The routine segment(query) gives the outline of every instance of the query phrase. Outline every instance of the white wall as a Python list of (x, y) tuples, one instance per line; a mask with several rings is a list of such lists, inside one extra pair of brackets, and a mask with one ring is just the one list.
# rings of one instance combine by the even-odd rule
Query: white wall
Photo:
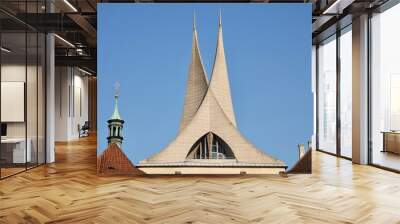
[[(1, 66), (1, 76), (2, 74), (1, 81), (4, 82), (14, 82), (14, 81), (26, 83), (26, 72), (27, 70), (29, 85), (36, 85), (36, 80), (32, 80), (30, 77), (31, 73), (36, 75), (36, 67), (32, 66), (28, 66), (17, 64), (5, 64)], [(26, 122), (7, 122), (7, 137), (25, 137), (25, 130)], [(27, 88), (27, 106), (32, 108), (32, 107), (36, 108), (36, 88)], [(32, 109), (30, 111), (28, 108), (27, 118), (29, 123), (28, 126), (28, 138), (30, 133), (30, 129), (36, 130), (36, 113), (30, 113)], [(3, 110), (7, 110), (9, 108), (0, 108)], [(30, 123), (34, 121), (34, 124)], [(35, 104), (30, 104), (33, 102)]]
[[(24, 65), (14, 64), (10, 64), (6, 65), (2, 65), (1, 68), (1, 81), (12, 81), (25, 82), (26, 68), (24, 63)], [(7, 122), (7, 137), (25, 137), (25, 122)], [(1, 110), (7, 110), (7, 108), (1, 108)], [(32, 67), (28, 67), (28, 70), (32, 69)]]
[[(37, 158), (39, 163), (44, 163), (45, 132), (44, 128), (45, 124), (44, 115), (44, 86), (44, 76), (41, 66), (37, 67), (36, 66), (14, 63), (10, 63), (1, 65), (2, 82), (24, 82), (26, 85), (26, 108), (25, 104), (19, 109), (21, 114), (26, 112), (26, 121), (24, 117), (21, 122), (7, 122), (7, 138), (24, 138), (25, 134), (29, 140), (31, 150), (32, 160), (35, 163)], [(13, 108), (7, 107), (1, 107), (2, 112), (13, 113), (12, 111), (6, 111), (9, 110), (13, 110)], [(2, 95), (2, 98), (7, 98), (7, 95)]]
[(78, 125), (83, 125), (88, 119), (88, 78), (76, 68), (68, 67), (56, 67), (55, 100), (55, 141), (70, 141), (79, 138)]

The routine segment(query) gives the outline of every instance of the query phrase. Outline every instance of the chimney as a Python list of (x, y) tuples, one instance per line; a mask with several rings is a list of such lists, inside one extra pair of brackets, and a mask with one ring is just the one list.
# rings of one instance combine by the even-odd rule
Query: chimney
[(304, 144), (300, 144), (298, 145), (299, 155), (299, 159), (300, 159), (304, 156), (305, 152)]

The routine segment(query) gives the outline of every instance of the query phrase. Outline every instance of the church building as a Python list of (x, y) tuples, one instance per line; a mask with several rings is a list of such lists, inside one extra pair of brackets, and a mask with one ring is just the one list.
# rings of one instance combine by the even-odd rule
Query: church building
[(231, 97), (230, 86), (223, 41), (221, 14), (219, 20), (217, 42), (215, 59), (210, 80), (208, 80), (202, 61), (198, 43), (198, 38), (195, 21), (193, 27), (193, 36), (191, 60), (189, 68), (183, 113), (178, 134), (175, 139), (162, 150), (154, 155), (140, 162), (138, 167), (147, 174), (277, 174), (286, 170), (285, 163), (266, 154), (248, 141), (238, 129)]

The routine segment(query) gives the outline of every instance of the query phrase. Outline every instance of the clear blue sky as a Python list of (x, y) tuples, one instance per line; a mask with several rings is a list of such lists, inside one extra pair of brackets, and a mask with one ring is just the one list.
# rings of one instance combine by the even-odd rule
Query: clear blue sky
[(116, 80), (121, 83), (120, 110), (121, 116), (125, 120), (123, 149), (130, 159), (135, 163), (163, 149), (177, 134), (183, 106), (192, 43), (192, 24), (193, 12), (196, 11), (197, 28), (200, 48), (207, 73), (211, 73), (216, 44), (219, 10), (222, 9), (222, 17), (225, 47), (233, 101), (238, 127), (243, 134), (260, 149), (284, 161), (290, 166), (298, 159), (297, 144), (306, 143), (312, 134), (311, 51), (311, 4), (99, 4), (98, 13), (98, 153), (102, 152), (106, 147), (107, 128), (106, 123), (113, 110), (113, 87)]

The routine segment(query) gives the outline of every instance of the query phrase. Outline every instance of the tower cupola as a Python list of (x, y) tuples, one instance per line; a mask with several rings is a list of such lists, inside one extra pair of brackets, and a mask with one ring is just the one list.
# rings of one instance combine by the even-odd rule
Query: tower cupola
[(112, 115), (108, 121), (109, 134), (107, 138), (109, 144), (116, 143), (120, 148), (123, 140), (122, 132), (124, 121), (121, 117), (119, 113), (118, 106), (119, 90), (120, 86), (118, 82), (115, 84), (114, 103), (114, 110)]

